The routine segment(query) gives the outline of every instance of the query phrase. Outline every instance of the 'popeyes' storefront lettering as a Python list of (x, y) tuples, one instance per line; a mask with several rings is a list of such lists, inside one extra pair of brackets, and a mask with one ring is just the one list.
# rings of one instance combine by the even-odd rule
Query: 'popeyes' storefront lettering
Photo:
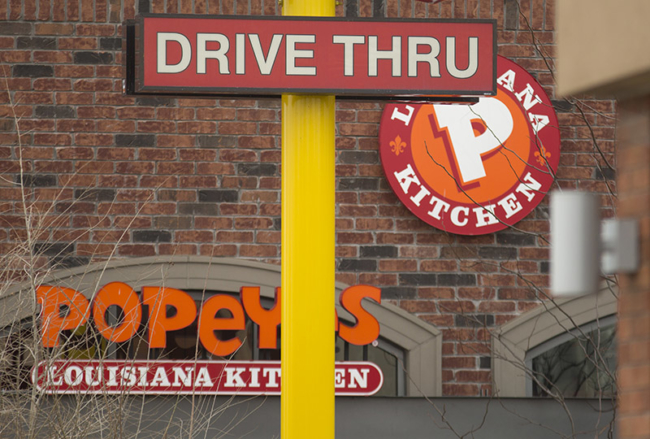
[[(72, 330), (86, 324), (92, 309), (93, 322), (100, 334), (109, 341), (125, 342), (135, 335), (142, 320), (142, 305), (149, 306), (148, 333), (149, 348), (166, 348), (166, 332), (182, 329), (191, 325), (198, 316), (198, 336), (205, 349), (217, 356), (227, 356), (235, 352), (243, 343), (236, 336), (228, 340), (219, 340), (213, 331), (222, 330), (245, 330), (244, 310), (259, 327), (259, 349), (277, 349), (277, 328), (280, 323), (280, 288), (276, 288), (276, 299), (274, 307), (268, 310), (260, 305), (260, 287), (241, 287), (241, 302), (230, 295), (218, 294), (207, 299), (198, 310), (193, 298), (184, 291), (173, 288), (146, 286), (142, 288), (142, 301), (134, 289), (122, 282), (113, 282), (106, 285), (97, 292), (91, 304), (83, 294), (70, 288), (50, 286), (40, 286), (37, 290), (37, 301), (42, 306), (41, 319), (41, 334), (44, 347), (57, 347), (61, 330)], [(357, 319), (356, 326), (349, 326), (339, 321), (335, 313), (334, 329), (344, 341), (357, 345), (369, 344), (377, 339), (380, 330), (378, 321), (360, 305), (363, 298), (369, 298), (381, 303), (380, 289), (365, 284), (346, 288), (340, 295), (340, 305)], [(111, 326), (106, 320), (106, 312), (111, 305), (120, 307), (124, 316), (119, 326)], [(217, 317), (217, 312), (223, 309), (229, 311), (232, 317)], [(175, 308), (175, 315), (167, 317), (167, 307)], [(67, 315), (62, 316), (62, 309), (67, 309)]]
[[(167, 332), (185, 328), (197, 321), (197, 337), (207, 351), (218, 357), (226, 357), (236, 352), (243, 342), (235, 335), (228, 339), (220, 339), (215, 331), (237, 331), (246, 329), (246, 314), (258, 327), (258, 349), (277, 349), (277, 329), (280, 324), (281, 288), (275, 289), (275, 304), (268, 310), (261, 305), (261, 287), (245, 286), (240, 289), (240, 300), (228, 294), (213, 294), (197, 308), (194, 299), (184, 291), (169, 287), (143, 286), (139, 295), (128, 283), (112, 282), (101, 288), (91, 301), (78, 291), (65, 287), (44, 285), (37, 288), (37, 300), (41, 307), (41, 334), (43, 346), (49, 348), (60, 346), (62, 331), (76, 330), (91, 320), (100, 335), (108, 341), (119, 343), (126, 342), (136, 335), (143, 320), (143, 305), (148, 307), (149, 316), (146, 323), (148, 348), (167, 348)], [(127, 391), (131, 393), (177, 394), (190, 393), (217, 394), (280, 394), (280, 362), (216, 361), (107, 360), (58, 360), (40, 363), (33, 371), (32, 380), (38, 389), (47, 393), (117, 393)], [(340, 321), (334, 312), (334, 329), (343, 340), (353, 345), (364, 345), (374, 342), (379, 337), (380, 327), (377, 319), (362, 307), (362, 299), (367, 298), (381, 303), (381, 290), (367, 285), (356, 285), (343, 290), (340, 296), (340, 305), (355, 318), (357, 324), (350, 326)], [(378, 392), (383, 381), (382, 371), (370, 362), (343, 362), (336, 365), (335, 386), (339, 395), (368, 395)], [(120, 307), (122, 317), (116, 325), (111, 325), (106, 318), (109, 307)], [(221, 310), (229, 311), (230, 318), (218, 314)]]

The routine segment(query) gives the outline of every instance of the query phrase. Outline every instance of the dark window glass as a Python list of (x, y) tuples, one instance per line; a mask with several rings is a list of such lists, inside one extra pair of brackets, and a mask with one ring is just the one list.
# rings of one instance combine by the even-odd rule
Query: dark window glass
[(532, 368), (534, 375), (532, 390), (533, 396), (544, 397), (555, 395), (561, 395), (565, 397), (580, 397), (584, 398), (607, 397), (615, 396), (616, 390), (614, 376), (616, 369), (616, 324), (609, 324), (605, 326), (580, 330), (573, 331), (569, 334), (564, 334), (560, 340), (546, 342), (552, 346), (532, 358)]

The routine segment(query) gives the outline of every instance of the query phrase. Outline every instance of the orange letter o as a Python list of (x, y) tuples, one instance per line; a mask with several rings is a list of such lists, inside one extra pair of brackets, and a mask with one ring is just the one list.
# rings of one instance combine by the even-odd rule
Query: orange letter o
[[(140, 325), (142, 316), (142, 311), (140, 301), (136, 292), (127, 284), (120, 282), (113, 282), (104, 286), (97, 294), (93, 302), (93, 315), (95, 326), (103, 337), (114, 342), (123, 342), (131, 338), (137, 331)], [(110, 325), (106, 322), (105, 315), (108, 308), (113, 305), (119, 306), (123, 311), (124, 317), (122, 323), (117, 326)]]

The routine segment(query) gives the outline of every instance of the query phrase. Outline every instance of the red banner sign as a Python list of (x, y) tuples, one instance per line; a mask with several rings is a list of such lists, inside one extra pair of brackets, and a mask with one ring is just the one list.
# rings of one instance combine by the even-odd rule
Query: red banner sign
[(353, 21), (335, 18), (286, 17), (260, 18), (145, 15), (139, 19), (130, 55), (135, 67), (133, 92), (138, 93), (168, 93), (277, 95), (285, 92), (369, 96), (392, 95), (493, 95), (496, 64), (496, 37), (494, 20), (433, 21), (416, 20)]
[[(281, 395), (281, 362), (245, 361), (172, 361), (58, 360), (50, 362), (41, 362), (32, 370), (32, 382), (39, 391), (50, 394), (149, 394), (250, 395), (254, 394)], [(383, 376), (379, 367), (369, 362), (336, 362), (334, 384), (336, 395), (343, 396), (369, 396), (380, 390), (383, 383)]]

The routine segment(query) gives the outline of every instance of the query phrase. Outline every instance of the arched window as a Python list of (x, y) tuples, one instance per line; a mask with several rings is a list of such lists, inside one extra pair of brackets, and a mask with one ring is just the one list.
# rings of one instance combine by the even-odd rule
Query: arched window
[(557, 336), (527, 352), (525, 365), (533, 373), (527, 377), (527, 396), (544, 397), (558, 394), (567, 397), (581, 397), (588, 398), (611, 397), (617, 392), (614, 376), (616, 369), (616, 316), (610, 316), (589, 323)]
[(616, 360), (616, 324), (617, 297), (613, 290), (604, 287), (598, 294), (545, 302), (507, 323), (494, 333), (492, 339), (492, 354), (494, 389), (496, 394), (503, 397), (546, 396), (553, 394), (569, 397), (612, 397), (615, 393), (614, 377)]
[[(126, 259), (57, 271), (40, 284), (70, 287), (90, 298), (103, 286), (111, 282), (125, 282), (138, 292), (145, 286), (160, 286), (176, 288), (189, 293), (197, 302), (214, 294), (229, 294), (237, 296), (242, 286), (260, 286), (262, 302), (272, 307), (275, 288), (280, 285), (280, 267), (248, 260), (194, 256), (171, 256)], [(383, 369), (385, 382), (381, 394), (399, 396), (439, 396), (441, 392), (441, 360), (442, 332), (403, 310), (390, 304), (365, 301), (363, 307), (380, 322), (380, 336), (376, 344), (365, 346), (353, 346), (338, 337), (336, 345), (336, 361), (372, 361)], [(131, 343), (127, 346), (105, 346), (100, 343), (89, 347), (80, 343), (80, 347), (68, 355), (79, 357), (96, 355), (87, 349), (108, 349), (107, 355), (114, 358), (138, 358), (144, 354), (163, 357), (186, 356), (195, 352), (195, 335), (178, 331), (170, 336), (168, 348), (149, 354), (147, 345)], [(0, 302), (0, 328), (7, 328), (19, 321), (23, 321), (31, 315), (31, 299), (24, 296), (25, 286), (18, 286)], [(253, 341), (255, 332), (248, 328), (241, 338), (250, 341), (238, 354), (240, 359), (279, 359), (279, 352), (261, 352)], [(339, 319), (349, 324), (354, 324), (354, 317), (338, 305), (340, 294), (347, 286), (336, 282), (336, 305)], [(208, 357), (207, 353), (200, 352), (199, 356)], [(119, 320), (119, 314), (114, 319)]]

